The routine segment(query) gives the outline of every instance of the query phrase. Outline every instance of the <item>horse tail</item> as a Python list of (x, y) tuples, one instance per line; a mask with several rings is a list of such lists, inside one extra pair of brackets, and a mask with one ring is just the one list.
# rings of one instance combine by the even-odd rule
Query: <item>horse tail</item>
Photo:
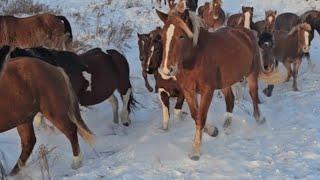
[(66, 17), (62, 16), (56, 16), (59, 20), (63, 21), (65, 29), (65, 33), (68, 33), (69, 35), (70, 40), (72, 41), (73, 39), (72, 29), (70, 23), (67, 19)]
[(58, 68), (62, 74), (67, 85), (69, 101), (70, 104), (68, 112), (69, 119), (77, 126), (78, 132), (83, 139), (90, 145), (92, 146), (95, 144), (95, 140), (94, 135), (92, 132), (85, 123), (82, 118), (80, 114), (80, 111), (78, 103), (77, 97), (74, 92), (73, 88), (67, 75), (63, 69), (62, 68)]
[[(10, 58), (11, 53), (13, 49), (12, 47), (5, 45), (7, 46), (3, 46), (0, 50), (0, 73), (1, 71), (2, 72), (7, 62)], [(0, 76), (3, 74), (1, 72)]]
[[(128, 63), (126, 58), (120, 53), (117, 50), (111, 49), (105, 51), (111, 56), (113, 61), (117, 67), (119, 73), (126, 78), (124, 81), (127, 81), (127, 89), (132, 89), (132, 87), (129, 76), (130, 74), (129, 64)], [(131, 90), (129, 99), (127, 109), (129, 113), (134, 111), (133, 110), (137, 107), (138, 102), (134, 97), (132, 90)]]

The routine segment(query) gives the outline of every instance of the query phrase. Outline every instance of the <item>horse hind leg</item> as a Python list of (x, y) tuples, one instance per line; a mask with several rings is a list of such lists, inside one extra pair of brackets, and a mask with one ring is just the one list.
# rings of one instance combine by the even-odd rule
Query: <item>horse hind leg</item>
[(161, 103), (162, 107), (163, 115), (163, 120), (162, 129), (164, 130), (168, 130), (169, 121), (170, 117), (169, 110), (169, 95), (170, 97), (169, 93), (162, 88), (159, 88), (159, 99)]
[(119, 122), (118, 110), (119, 108), (118, 100), (114, 94), (112, 94), (108, 99), (109, 102), (111, 103), (113, 111), (113, 122), (116, 124), (120, 123)]
[(130, 103), (129, 105), (130, 98), (132, 95), (132, 89), (130, 88), (128, 88), (127, 93), (123, 95), (121, 94), (123, 105), (120, 116), (121, 121), (124, 126), (128, 126), (132, 123), (131, 122), (129, 115), (129, 109)]
[(19, 172), (21, 167), (25, 166), (25, 164), (30, 155), (31, 154), (36, 143), (36, 138), (32, 122), (31, 123), (27, 123), (17, 126), (17, 130), (19, 135), (21, 139), (21, 146), (22, 150), (19, 159), (10, 174), (11, 175), (15, 175)]
[(252, 73), (247, 77), (249, 88), (249, 92), (252, 99), (254, 113), (254, 117), (257, 123), (257, 124), (261, 124), (265, 123), (266, 119), (265, 118), (261, 116), (260, 110), (258, 104), (258, 75), (256, 73)]
[(228, 135), (228, 131), (230, 131), (230, 126), (232, 122), (232, 115), (234, 107), (234, 104), (235, 98), (231, 88), (230, 86), (229, 88), (223, 89), (222, 90), (223, 93), (225, 98), (226, 107), (227, 113), (225, 115), (225, 121), (223, 126), (225, 131)]
[(77, 169), (80, 167), (81, 167), (83, 157), (80, 151), (80, 148), (78, 140), (77, 130), (77, 126), (71, 120), (68, 114), (64, 113), (62, 115), (56, 116), (46, 116), (46, 113), (43, 114), (51, 121), (53, 125), (57, 128), (66, 136), (70, 143), (72, 148), (73, 154), (73, 160), (71, 166), (72, 169)]

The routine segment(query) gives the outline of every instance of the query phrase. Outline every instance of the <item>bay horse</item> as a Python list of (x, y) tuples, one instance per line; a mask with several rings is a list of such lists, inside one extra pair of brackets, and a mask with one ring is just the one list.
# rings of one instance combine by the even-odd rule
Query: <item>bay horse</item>
[(255, 29), (258, 33), (258, 35), (259, 35), (264, 32), (272, 32), (274, 29), (274, 25), (277, 13), (277, 11), (269, 10), (267, 11), (265, 11), (265, 19), (260, 21), (257, 21), (255, 24)]
[(147, 34), (149, 44), (143, 44), (144, 47), (140, 47), (139, 49), (145, 49), (145, 52), (140, 52), (140, 54), (145, 53), (146, 61), (142, 67), (143, 71), (149, 74), (154, 75), (156, 86), (157, 91), (158, 89), (159, 95), (159, 99), (161, 103), (162, 107), (163, 115), (163, 121), (162, 130), (168, 130), (169, 121), (170, 117), (170, 98), (178, 98), (174, 110), (175, 118), (178, 119), (181, 117), (183, 104), (184, 102), (184, 97), (182, 91), (177, 83), (175, 78), (164, 78), (158, 73), (158, 69), (160, 66), (162, 58), (163, 46), (161, 39), (161, 28), (156, 28), (156, 29)]
[(274, 25), (275, 29), (276, 30), (291, 31), (291, 29), (300, 23), (300, 19), (299, 16), (294, 13), (292, 13), (286, 12), (288, 13), (283, 13), (278, 15), (276, 18)]
[[(309, 35), (311, 30), (311, 26), (306, 23), (302, 23), (304, 24), (299, 24), (294, 27), (290, 32), (284, 31), (275, 31), (274, 33), (275, 45), (274, 50), (275, 56), (277, 61), (283, 63), (287, 70), (287, 76), (286, 81), (290, 81), (291, 75), (293, 78), (293, 85), (292, 87), (294, 91), (298, 91), (297, 82), (297, 77), (298, 73), (304, 54), (309, 52), (310, 47), (309, 40)], [(274, 85), (268, 85), (268, 87), (263, 91), (266, 96), (271, 97)], [(293, 69), (291, 68), (293, 64)]]
[(94, 136), (82, 119), (80, 112), (77, 98), (70, 84), (69, 79), (63, 70), (35, 58), (22, 57), (9, 60), (10, 46), (5, 46), (0, 50), (1, 66), (2, 67), (0, 81), (0, 133), (16, 128), (21, 139), (21, 146), (22, 150), (19, 159), (10, 174), (14, 175), (18, 173), (20, 169), (24, 166), (32, 151), (36, 142), (36, 138), (33, 125), (33, 118), (39, 111), (56, 127), (67, 137), (71, 144), (74, 158), (71, 166), (74, 170), (81, 166), (82, 156), (79, 146), (77, 132), (88, 143), (93, 145), (94, 141)]
[(199, 16), (203, 19), (205, 23), (209, 28), (209, 29), (214, 30), (220, 27), (224, 24), (226, 17), (225, 13), (221, 7), (222, 3), (222, 1), (220, 0), (214, 0), (210, 3), (206, 3), (203, 6), (199, 7), (198, 12)]
[(115, 50), (107, 50), (107, 54), (103, 52), (100, 48), (96, 48), (79, 55), (71, 52), (54, 50), (38, 47), (39, 48), (17, 49), (12, 52), (12, 57), (19, 57), (24, 56), (31, 57), (35, 57), (49, 63), (63, 68), (69, 77), (73, 88), (79, 100), (79, 103), (83, 106), (88, 106), (95, 105), (104, 101), (107, 100), (112, 104), (113, 114), (113, 122), (117, 124), (119, 123), (118, 110), (118, 101), (114, 93), (116, 90), (120, 93), (123, 103), (123, 107), (120, 116), (121, 121), (124, 126), (128, 126), (132, 123), (129, 115), (136, 102), (133, 96), (132, 88), (129, 77), (129, 66), (125, 57)]
[[(227, 109), (231, 114), (234, 106), (234, 97), (230, 86), (247, 76), (249, 91), (252, 98), (255, 119), (258, 124), (265, 123), (265, 118), (261, 116), (258, 104), (258, 77), (260, 72), (264, 70), (261, 61), (257, 38), (252, 31), (245, 28), (233, 28), (227, 27), (219, 29), (214, 32), (210, 33), (202, 28), (201, 18), (186, 9), (185, 13), (188, 20), (182, 19), (179, 17), (170, 17), (165, 23), (162, 33), (163, 51), (163, 56), (159, 71), (163, 77), (176, 77), (188, 104), (192, 117), (195, 121), (196, 127), (193, 150), (189, 157), (193, 160), (198, 160), (200, 157), (200, 150), (203, 128), (210, 136), (218, 136), (218, 130), (215, 126), (213, 129), (206, 125), (206, 121), (208, 110), (212, 100), (215, 89), (221, 89), (225, 96)], [(226, 117), (225, 126), (229, 126), (231, 122), (231, 117)], [(225, 49), (234, 49), (236, 46), (236, 50), (226, 53)], [(197, 98), (197, 94), (202, 95), (199, 102)]]
[(229, 17), (227, 21), (227, 26), (232, 27), (244, 27), (250, 29), (255, 29), (254, 24), (252, 20), (253, 18), (253, 13), (254, 9), (255, 8), (251, 7), (242, 6), (242, 13), (234, 14)]
[(0, 46), (6, 45), (10, 45), (15, 47), (26, 48), (42, 46), (48, 47), (61, 50), (64, 49), (68, 49), (71, 45), (73, 36), (71, 26), (68, 20), (63, 16), (56, 16), (51, 14), (45, 13), (23, 18), (19, 18), (12, 16), (0, 16)]

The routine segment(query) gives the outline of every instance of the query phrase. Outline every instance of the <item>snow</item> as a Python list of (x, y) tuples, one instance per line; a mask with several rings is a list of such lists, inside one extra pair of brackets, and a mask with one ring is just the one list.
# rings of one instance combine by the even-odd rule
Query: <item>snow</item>
[[(188, 158), (192, 143), (195, 126), (189, 114), (182, 120), (170, 119), (169, 132), (161, 131), (162, 115), (161, 105), (156, 94), (148, 92), (145, 87), (141, 75), (136, 33), (146, 33), (162, 24), (151, 7), (150, 0), (130, 0), (138, 5), (128, 9), (126, 0), (113, 0), (111, 5), (106, 5), (108, 1), (102, 0), (36, 0), (54, 7), (59, 6), (70, 21), (72, 25), (75, 38), (93, 47), (110, 48), (119, 47), (129, 61), (135, 96), (142, 105), (132, 116), (132, 125), (128, 128), (112, 125), (113, 118), (111, 105), (105, 102), (83, 110), (82, 114), (91, 130), (96, 134), (97, 145), (92, 149), (80, 139), (81, 149), (84, 155), (83, 166), (77, 170), (71, 170), (72, 154), (70, 144), (62, 134), (58, 132), (49, 134), (42, 129), (36, 131), (37, 144), (27, 164), (18, 177), (37, 179), (41, 178), (41, 172), (37, 160), (37, 152), (41, 144), (45, 144), (49, 149), (56, 147), (48, 156), (50, 165), (50, 172), (53, 179), (226, 179), (317, 179), (320, 175), (320, 114), (320, 63), (319, 38), (318, 34), (312, 44), (311, 55), (312, 60), (316, 65), (313, 70), (308, 70), (305, 60), (298, 78), (299, 93), (291, 91), (292, 81), (275, 87), (272, 98), (265, 97), (260, 93), (264, 103), (260, 105), (262, 113), (267, 119), (267, 124), (260, 126), (256, 125), (252, 113), (252, 105), (247, 93), (246, 98), (235, 106), (230, 136), (225, 134), (222, 127), (225, 115), (225, 105), (224, 100), (215, 95), (208, 116), (208, 123), (217, 125), (220, 131), (219, 137), (213, 138), (204, 134), (202, 148), (202, 155), (200, 161), (195, 162)], [(239, 12), (241, 3), (247, 5), (252, 4), (255, 8), (256, 13), (255, 20), (263, 17), (266, 9), (277, 9), (278, 13), (288, 11), (292, 11), (300, 14), (305, 11), (314, 7), (320, 8), (320, 2), (311, 2), (307, 3), (300, 0), (271, 0), (267, 1), (257, 0), (248, 1), (242, 0), (225, 0), (223, 6), (226, 11), (230, 13)], [(4, 154), (7, 173), (13, 167), (20, 153), (20, 141), (16, 129), (0, 134), (0, 150)], [(112, 24), (126, 23), (133, 29), (132, 36), (120, 42), (109, 42), (106, 38), (108, 32), (96, 35), (97, 24), (104, 29), (108, 29)], [(189, 112), (186, 103), (183, 110)], [(261, 84), (260, 90), (266, 86)], [(173, 109), (170, 110), (173, 118)]]

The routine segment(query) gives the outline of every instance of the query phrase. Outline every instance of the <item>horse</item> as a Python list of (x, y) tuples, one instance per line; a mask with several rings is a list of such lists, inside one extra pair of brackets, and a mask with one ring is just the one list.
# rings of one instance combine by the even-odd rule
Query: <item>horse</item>
[(62, 69), (53, 66), (36, 58), (22, 57), (16, 58), (9, 60), (10, 46), (5, 46), (0, 51), (1, 63), (2, 71), (1, 69), (0, 86), (1, 86), (0, 93), (0, 133), (4, 132), (16, 127), (21, 140), (21, 145), (22, 151), (18, 160), (11, 172), (10, 175), (16, 175), (25, 164), (31, 153), (36, 142), (36, 138), (33, 125), (33, 118), (39, 111), (56, 127), (67, 137), (71, 144), (74, 158), (71, 166), (74, 170), (81, 166), (82, 156), (79, 146), (77, 132), (88, 143), (94, 145), (94, 136), (82, 119), (80, 112), (77, 98), (70, 84), (68, 77)]
[(311, 10), (304, 13), (300, 16), (300, 21), (303, 23), (307, 23), (311, 26), (310, 37), (309, 39), (310, 43), (311, 45), (311, 43), (314, 38), (314, 33), (315, 29), (320, 35), (320, 12), (316, 10)]
[(253, 18), (253, 14), (254, 8), (252, 7), (248, 7), (242, 6), (242, 13), (234, 14), (229, 17), (227, 21), (227, 26), (232, 27), (244, 27), (250, 29), (255, 29), (254, 24), (252, 20)]
[(149, 92), (153, 92), (153, 89), (150, 84), (148, 80), (148, 74), (146, 70), (147, 68), (147, 55), (148, 51), (150, 51), (150, 36), (153, 36), (154, 32), (157, 34), (156, 31), (162, 29), (159, 27), (157, 27), (156, 30), (153, 31), (147, 34), (141, 34), (137, 33), (139, 50), (139, 58), (141, 63), (142, 71), (142, 76), (144, 80), (145, 84), (145, 86), (148, 90)]
[(257, 21), (255, 24), (255, 29), (258, 33), (258, 35), (259, 35), (264, 32), (270, 32), (274, 30), (274, 25), (277, 13), (277, 11), (267, 10), (269, 11), (265, 11), (265, 20)]
[(19, 18), (12, 16), (0, 16), (0, 46), (9, 45), (22, 48), (26, 48), (42, 46), (48, 47), (61, 50), (70, 48), (72, 41), (73, 36), (71, 27), (69, 21), (63, 16), (57, 16), (50, 14), (46, 13), (44, 14), (40, 14), (24, 18)]
[[(212, 100), (215, 89), (222, 89), (226, 101), (227, 111), (232, 114), (234, 103), (234, 97), (231, 88), (232, 84), (239, 82), (243, 77), (247, 77), (249, 87), (249, 91), (252, 98), (255, 119), (258, 124), (263, 124), (266, 120), (261, 115), (258, 104), (258, 79), (259, 73), (263, 72), (264, 68), (261, 63), (258, 41), (255, 35), (252, 31), (242, 27), (236, 28), (225, 27), (217, 30), (211, 33), (200, 27), (205, 26), (201, 22), (201, 18), (186, 9), (185, 13), (188, 20), (174, 16), (165, 21), (162, 33), (162, 41), (164, 45), (162, 61), (158, 72), (164, 77), (175, 77), (182, 90), (188, 104), (192, 117), (195, 121), (196, 129), (193, 146), (193, 150), (189, 157), (193, 160), (199, 160), (202, 134), (203, 130), (212, 136), (218, 136), (218, 131), (217, 127), (211, 128), (206, 124), (207, 113)], [(229, 127), (231, 123), (231, 117), (227, 117), (224, 126)], [(237, 46), (237, 50), (225, 52), (226, 49), (233, 49)], [(197, 98), (197, 94), (202, 95), (199, 102)]]
[(113, 122), (117, 124), (119, 123), (118, 110), (118, 101), (114, 93), (117, 90), (120, 94), (123, 102), (123, 106), (120, 117), (123, 125), (128, 126), (132, 123), (129, 114), (134, 107), (136, 102), (133, 96), (132, 88), (129, 77), (129, 66), (125, 57), (115, 50), (107, 50), (107, 54), (103, 52), (100, 48), (96, 48), (79, 55), (71, 52), (51, 50), (38, 47), (39, 48), (17, 49), (12, 53), (12, 57), (19, 57), (24, 56), (37, 58), (63, 68), (70, 79), (73, 88), (79, 100), (80, 105), (84, 106), (88, 106), (97, 104), (107, 100), (112, 104), (113, 114)]
[(226, 18), (225, 13), (221, 7), (222, 3), (222, 1), (220, 0), (213, 0), (212, 3), (204, 3), (206, 4), (200, 7), (199, 6), (198, 14), (201, 18), (202, 17), (205, 23), (210, 29), (214, 30), (220, 27), (224, 24)]
[[(309, 52), (310, 45), (309, 42), (309, 35), (311, 30), (311, 26), (306, 23), (302, 23), (304, 24), (299, 24), (294, 27), (290, 32), (284, 31), (275, 31), (274, 34), (275, 44), (274, 51), (277, 62), (281, 62), (286, 67), (287, 71), (287, 76), (286, 81), (290, 81), (291, 75), (293, 78), (293, 85), (292, 87), (294, 91), (298, 91), (297, 82), (297, 77), (298, 73), (304, 54)], [(264, 94), (269, 97), (271, 96), (273, 91), (274, 85), (270, 84), (267, 88), (263, 90)], [(293, 63), (293, 69), (291, 68)]]
[(156, 84), (156, 88), (159, 93), (159, 99), (161, 103), (163, 112), (163, 121), (162, 130), (168, 130), (169, 124), (170, 115), (169, 111), (170, 105), (170, 98), (178, 98), (174, 110), (175, 118), (178, 119), (181, 117), (182, 112), (182, 108), (184, 101), (184, 97), (182, 91), (177, 83), (175, 78), (162, 78), (160, 74), (158, 73), (158, 69), (160, 66), (162, 58), (162, 53), (163, 45), (161, 39), (161, 28), (156, 28), (156, 29), (147, 34), (149, 44), (143, 44), (143, 47), (139, 47), (140, 50), (145, 48), (144, 52), (140, 51), (140, 55), (144, 56), (146, 57), (146, 61), (142, 67), (143, 71), (154, 76)]
[(282, 13), (277, 16), (274, 24), (275, 30), (278, 30), (289, 31), (287, 32), (292, 31), (290, 30), (301, 22), (299, 16), (293, 13)]

